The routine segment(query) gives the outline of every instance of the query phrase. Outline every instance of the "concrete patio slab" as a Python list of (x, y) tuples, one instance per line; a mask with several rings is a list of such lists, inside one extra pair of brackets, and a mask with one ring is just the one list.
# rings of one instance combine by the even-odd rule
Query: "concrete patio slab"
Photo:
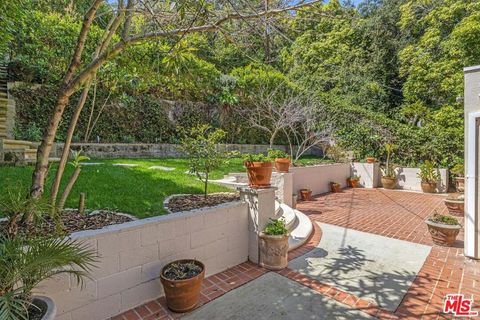
[(187, 315), (181, 319), (209, 320), (222, 319), (237, 320), (253, 319), (257, 320), (268, 319), (282, 320), (305, 319), (374, 319), (366, 314), (335, 301), (300, 284), (272, 272), (264, 275), (235, 290), (231, 291)]
[(290, 262), (289, 267), (294, 270), (324, 283), (332, 285), (357, 296), (374, 302), (382, 308), (392, 311), (396, 310), (425, 261), (432, 248), (428, 246), (390, 238), (323, 223), (319, 224), (322, 230), (322, 238), (316, 249)]

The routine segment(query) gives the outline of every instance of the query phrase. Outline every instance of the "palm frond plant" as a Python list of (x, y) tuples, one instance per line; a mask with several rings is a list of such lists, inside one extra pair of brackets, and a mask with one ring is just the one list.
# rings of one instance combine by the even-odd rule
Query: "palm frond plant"
[(387, 153), (385, 165), (382, 169), (381, 167), (383, 177), (392, 178), (396, 178), (395, 166), (394, 165), (391, 161), (391, 156), (393, 155), (394, 151), (397, 147), (393, 144), (391, 143), (390, 143), (385, 144), (386, 155)]
[(95, 262), (95, 253), (82, 243), (67, 238), (47, 237), (38, 237), (28, 238), (21, 236), (10, 237), (12, 236), (0, 235), (0, 320), (28, 320), (29, 308), (35, 308), (33, 301), (33, 290), (43, 280), (63, 274), (69, 274), (76, 280), (78, 284), (83, 286), (84, 280), (89, 277), (89, 273)]
[(420, 171), (417, 175), (421, 180), (422, 182), (429, 183), (437, 183), (440, 179), (441, 178), (439, 173), (436, 167), (434, 162), (427, 160), (425, 161), (420, 166)]

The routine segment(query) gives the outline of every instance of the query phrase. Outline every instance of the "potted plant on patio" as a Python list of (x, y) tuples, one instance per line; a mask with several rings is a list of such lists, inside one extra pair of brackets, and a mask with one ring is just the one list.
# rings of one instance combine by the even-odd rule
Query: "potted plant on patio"
[(244, 165), (247, 171), (249, 182), (250, 187), (255, 188), (266, 188), (270, 187), (270, 183), (273, 167), (271, 159), (269, 157), (262, 154), (246, 154), (243, 156), (244, 160)]
[(347, 183), (349, 187), (353, 188), (357, 188), (359, 186), (360, 176), (354, 175), (347, 179)]
[(275, 166), (276, 171), (280, 173), (288, 173), (291, 162), (290, 157), (287, 153), (281, 150), (275, 149), (269, 149), (268, 152), (268, 156), (269, 158), (274, 160)]
[(288, 240), (289, 237), (288, 230), (283, 219), (279, 219), (277, 220), (272, 220), (259, 235), (259, 242), (260, 256), (259, 265), (270, 270), (281, 270), (288, 266), (288, 247), (289, 249)]
[(374, 153), (371, 153), (367, 155), (366, 159), (365, 159), (367, 163), (375, 163), (376, 161), (376, 159), (374, 155), (372, 154)]
[(463, 193), (464, 191), (464, 164), (462, 163), (458, 163), (450, 170), (455, 176), (455, 180), (456, 188), (457, 192)]
[(420, 171), (417, 175), (421, 180), (421, 187), (423, 192), (428, 193), (434, 193), (437, 187), (437, 184), (440, 179), (440, 175), (437, 170), (434, 163), (431, 161), (427, 160), (422, 164), (420, 166)]
[(307, 188), (304, 188), (299, 190), (301, 199), (303, 201), (310, 201), (311, 199), (312, 194), (312, 190)]
[(168, 308), (173, 311), (180, 313), (187, 312), (195, 308), (199, 301), (201, 288), (205, 273), (205, 269), (204, 264), (199, 261), (192, 259), (184, 259), (171, 262), (162, 268), (160, 275), (160, 279), (164, 289)]
[(433, 241), (436, 244), (444, 246), (451, 246), (453, 245), (460, 230), (462, 226), (461, 226), (456, 218), (446, 215), (439, 214), (435, 211), (434, 215), (425, 221), (427, 225)]
[(458, 194), (452, 194), (447, 197), (444, 201), (446, 207), (451, 215), (456, 216), (463, 217), (464, 215), (464, 195), (465, 194), (462, 193)]
[(391, 157), (396, 147), (394, 144), (388, 143), (386, 144), (385, 145), (385, 149), (387, 154), (385, 166), (381, 168), (382, 172), (382, 175), (381, 180), (382, 184), (385, 189), (395, 189), (397, 184), (397, 176), (395, 171), (395, 167), (391, 162)]
[(331, 192), (336, 193), (341, 192), (341, 185), (338, 183), (332, 181), (332, 182), (329, 183), (330, 185)]

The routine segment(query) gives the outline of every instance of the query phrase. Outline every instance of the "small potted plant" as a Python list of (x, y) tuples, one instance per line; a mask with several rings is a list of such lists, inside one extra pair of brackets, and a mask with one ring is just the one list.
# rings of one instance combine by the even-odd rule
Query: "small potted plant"
[(461, 194), (452, 194), (447, 197), (444, 201), (445, 204), (448, 210), (451, 215), (456, 216), (463, 217), (464, 215), (464, 194), (459, 193)]
[(463, 193), (465, 188), (464, 187), (464, 167), (463, 163), (458, 163), (460, 164), (456, 164), (450, 171), (455, 175), (455, 181), (457, 192)]
[(375, 163), (376, 161), (376, 159), (374, 155), (372, 154), (374, 153), (371, 153), (367, 155), (366, 159), (366, 163)]
[(347, 183), (349, 187), (353, 188), (357, 188), (359, 186), (360, 176), (354, 175), (347, 179)]
[(336, 193), (341, 192), (341, 185), (338, 183), (332, 181), (331, 183), (330, 181), (330, 186), (331, 192), (332, 192)]
[(255, 188), (268, 188), (272, 184), (270, 184), (273, 167), (271, 159), (269, 157), (262, 154), (246, 154), (243, 156), (244, 160), (244, 165), (247, 171), (249, 182), (250, 187)]
[(269, 158), (274, 160), (275, 166), (276, 171), (280, 173), (288, 173), (289, 171), (290, 163), (291, 165), (290, 157), (287, 153), (281, 150), (275, 149), (269, 149), (268, 154)]
[(180, 313), (187, 312), (195, 308), (199, 301), (201, 288), (205, 273), (205, 269), (204, 264), (199, 261), (192, 259), (185, 259), (171, 262), (162, 268), (160, 275), (160, 279), (164, 289), (168, 308), (173, 311)]
[(299, 190), (301, 199), (303, 201), (310, 201), (311, 199), (312, 194), (312, 190), (307, 188), (304, 188)]
[(260, 254), (259, 265), (270, 270), (281, 270), (288, 266), (288, 247), (289, 249), (288, 240), (289, 237), (288, 230), (283, 219), (273, 220), (269, 223), (268, 223), (263, 232), (260, 232), (259, 237), (259, 248)]
[(444, 246), (451, 246), (453, 245), (460, 230), (461, 226), (456, 218), (446, 215), (439, 214), (435, 211), (434, 215), (425, 221), (427, 225), (433, 241), (436, 244)]
[(388, 189), (395, 189), (397, 184), (397, 176), (395, 171), (395, 167), (391, 162), (391, 157), (396, 147), (394, 144), (388, 143), (385, 146), (386, 152), (387, 154), (385, 166), (381, 168), (382, 174), (381, 180), (383, 188)]
[(420, 166), (420, 171), (417, 175), (421, 180), (421, 187), (423, 192), (428, 193), (434, 193), (437, 187), (437, 184), (440, 179), (440, 175), (437, 170), (434, 163), (428, 160), (427, 160), (422, 164)]

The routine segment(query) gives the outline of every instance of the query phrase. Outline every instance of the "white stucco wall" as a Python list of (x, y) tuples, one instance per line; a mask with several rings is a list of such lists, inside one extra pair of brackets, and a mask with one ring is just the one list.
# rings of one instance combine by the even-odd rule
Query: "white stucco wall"
[[(420, 172), (420, 168), (397, 168), (398, 186), (399, 189), (410, 190), (421, 191), (421, 179), (417, 176)], [(439, 169), (439, 171), (441, 178), (437, 185), (437, 192), (444, 193), (448, 191), (448, 169)]]
[(305, 167), (293, 167), (289, 170), (293, 173), (293, 186), (292, 188), (293, 192), (298, 194), (300, 189), (305, 188), (311, 189), (313, 194), (319, 194), (329, 192), (330, 190), (329, 182), (333, 181), (341, 184), (342, 188), (346, 186), (346, 181), (351, 175), (351, 168), (349, 163), (338, 163), (334, 164), (328, 164)]
[(211, 275), (248, 260), (248, 211), (247, 204), (243, 202), (235, 202), (212, 208), (173, 214), (135, 221), (120, 225), (115, 225), (99, 230), (85, 231), (72, 234), (72, 238), (83, 241), (97, 251), (100, 258), (97, 268), (93, 270), (93, 280), (87, 280), (84, 289), (79, 288), (74, 281), (66, 276), (42, 282), (35, 292), (51, 297), (56, 303), (58, 308), (57, 320), (103, 320), (163, 295), (163, 290), (159, 280), (160, 269), (167, 263), (177, 259), (194, 258), (204, 262), (206, 269), (206, 276)]

